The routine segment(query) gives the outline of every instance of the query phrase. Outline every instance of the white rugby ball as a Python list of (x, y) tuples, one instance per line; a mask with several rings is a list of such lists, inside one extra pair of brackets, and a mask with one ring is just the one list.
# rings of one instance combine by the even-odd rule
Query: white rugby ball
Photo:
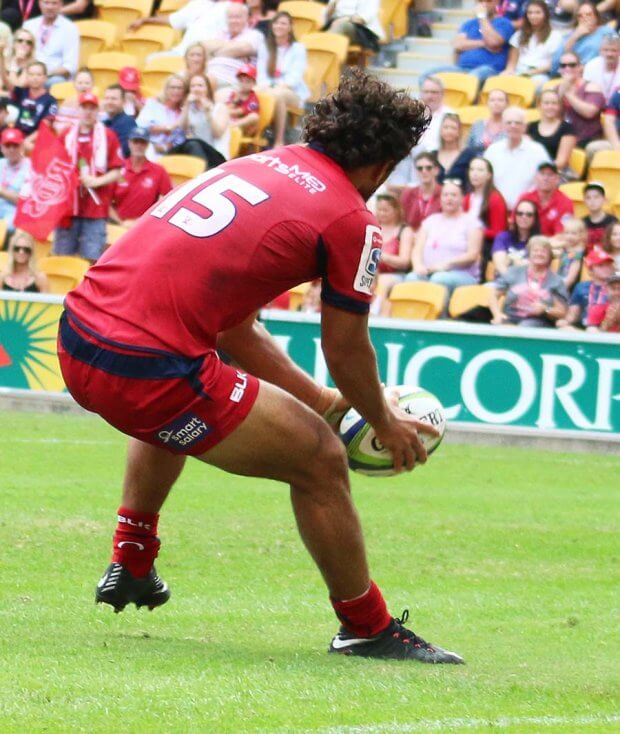
[[(339, 434), (347, 449), (348, 459), (350, 468), (359, 473), (375, 476), (391, 476), (395, 474), (392, 457), (389, 451), (384, 448), (377, 438), (374, 430), (356, 410), (351, 408), (343, 417), (339, 426)], [(388, 390), (396, 390), (399, 396), (399, 405), (402, 410), (419, 420), (430, 424), (439, 431), (439, 436), (434, 436), (420, 432), (419, 436), (429, 455), (441, 444), (446, 428), (445, 412), (442, 405), (436, 396), (420, 387), (410, 386), (399, 386)]]

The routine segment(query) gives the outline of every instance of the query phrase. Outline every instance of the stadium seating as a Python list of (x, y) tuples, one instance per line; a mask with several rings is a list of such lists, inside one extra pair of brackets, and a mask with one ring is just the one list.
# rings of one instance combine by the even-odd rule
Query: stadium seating
[(35, 240), (35, 255), (37, 262), (51, 255), (52, 247), (52, 235), (50, 235), (49, 239), (43, 241), (41, 240)]
[(108, 247), (113, 245), (116, 241), (128, 231), (128, 228), (121, 225), (114, 224), (108, 222), (106, 226), (106, 243)]
[(116, 41), (117, 28), (111, 23), (100, 20), (82, 20), (74, 22), (80, 36), (80, 66), (86, 66), (91, 55), (97, 53), (112, 49)]
[(240, 126), (230, 126), (229, 151), (229, 158), (232, 159), (238, 157), (240, 152), (242, 136), (242, 132)]
[(461, 122), (462, 132), (462, 138), (463, 142), (467, 139), (471, 127), (473, 123), (479, 120), (485, 120), (490, 116), (490, 112), (487, 106), (483, 105), (466, 105), (458, 108), (457, 113)]
[(112, 23), (117, 31), (117, 39), (122, 38), (131, 23), (141, 17), (148, 17), (151, 13), (153, 0), (105, 0), (97, 8), (98, 17), (102, 20)]
[(410, 0), (382, 0), (379, 12), (380, 21), (384, 31), (386, 39), (390, 41), (404, 37), (407, 33), (408, 27), (408, 11), (410, 4)]
[(304, 297), (309, 289), (311, 284), (310, 282), (306, 282), (294, 287), (289, 290), (289, 310), (294, 311), (298, 311), (302, 305)]
[(477, 95), (479, 83), (475, 76), (457, 72), (440, 72), (435, 75), (442, 81), (444, 88), (444, 100), (446, 105), (450, 107), (457, 108), (466, 105), (471, 105)]
[(315, 102), (325, 93), (331, 91), (337, 87), (339, 82), (342, 64), (346, 61), (349, 45), (349, 39), (343, 35), (327, 32), (306, 34), (300, 40), (306, 48), (308, 57), (308, 69), (306, 80), (311, 92), (310, 99)]
[(247, 147), (253, 152), (257, 152), (268, 145), (268, 141), (263, 135), (266, 128), (272, 121), (275, 107), (275, 98), (267, 91), (256, 91), (259, 102), (259, 119), (256, 133), (252, 136), (242, 136), (240, 143), (241, 147)]
[(482, 285), (472, 285), (468, 286), (462, 286), (455, 288), (451, 296), (449, 304), (449, 315), (453, 318), (458, 318), (463, 314), (472, 309), (478, 307), (488, 307), (490, 298), (489, 293), (490, 287)]
[(94, 54), (89, 59), (88, 67), (93, 74), (95, 82), (100, 89), (104, 89), (113, 84), (118, 83), (118, 72), (124, 67), (139, 67), (138, 59), (134, 55), (114, 51)]
[(584, 176), (586, 167), (587, 159), (585, 151), (579, 148), (575, 147), (571, 153), (569, 160), (569, 166), (577, 175), (580, 179)]
[(2, 245), (5, 241), (8, 229), (8, 225), (6, 220), (2, 219), (0, 221), (0, 250), (1, 252)]
[(536, 86), (531, 78), (513, 75), (497, 75), (486, 78), (480, 94), (480, 100), (481, 104), (486, 104), (489, 92), (495, 89), (499, 89), (505, 92), (508, 96), (511, 105), (516, 105), (526, 108), (530, 107), (534, 100), (536, 91)]
[(585, 185), (583, 181), (574, 181), (559, 186), (559, 190), (571, 199), (573, 203), (574, 211), (576, 216), (581, 217), (586, 216), (588, 212), (584, 202), (583, 189)]
[(77, 286), (83, 278), (90, 265), (88, 261), (78, 257), (64, 256), (54, 256), (52, 255), (41, 260), (38, 264), (38, 268), (47, 275), (49, 281), (51, 293), (64, 295)]
[(121, 47), (123, 52), (133, 54), (138, 58), (140, 67), (144, 66), (146, 59), (150, 54), (170, 50), (173, 46), (177, 39), (175, 30), (166, 26), (146, 25), (135, 31), (126, 32), (121, 41)]
[(166, 80), (170, 75), (183, 71), (185, 67), (185, 63), (182, 56), (170, 55), (166, 55), (149, 60), (144, 66), (142, 73), (142, 82), (153, 90), (162, 90)]
[(398, 318), (425, 320), (433, 320), (438, 318), (442, 311), (446, 297), (446, 290), (443, 286), (427, 282), (397, 283), (392, 289), (389, 298), (391, 306), (391, 317)]
[(620, 195), (618, 195), (618, 196), (613, 204), (613, 208), (612, 212), (620, 221)]
[(605, 188), (608, 200), (614, 202), (620, 192), (620, 151), (606, 150), (595, 153), (591, 161), (588, 176), (588, 181), (596, 181), (602, 183)]
[(166, 170), (175, 186), (192, 179), (204, 172), (206, 168), (206, 164), (203, 159), (195, 156), (187, 155), (166, 155), (157, 160)]
[(10, 254), (6, 251), (0, 251), (0, 273), (2, 273), (6, 271), (8, 267), (9, 255)]
[(162, 0), (161, 4), (157, 12), (157, 15), (162, 16), (169, 16), (170, 14), (179, 10), (187, 4), (187, 0)]
[(293, 29), (295, 37), (299, 39), (306, 34), (320, 31), (324, 24), (326, 7), (324, 4), (310, 0), (286, 0), (278, 5), (278, 12), (287, 12), (293, 17)]

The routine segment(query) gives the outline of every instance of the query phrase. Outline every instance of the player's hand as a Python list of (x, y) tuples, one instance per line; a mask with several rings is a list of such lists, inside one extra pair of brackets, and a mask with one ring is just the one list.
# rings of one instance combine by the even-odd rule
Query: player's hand
[(315, 407), (316, 412), (319, 413), (335, 430), (344, 415), (352, 405), (342, 395), (339, 390), (332, 388), (322, 387), (320, 396)]
[(404, 412), (398, 405), (398, 391), (389, 391), (386, 396), (390, 410), (386, 424), (373, 426), (378, 440), (392, 455), (395, 471), (399, 473), (405, 470), (410, 471), (415, 467), (416, 463), (425, 463), (427, 459), (427, 452), (418, 434), (423, 433), (438, 437), (439, 431), (430, 424), (423, 422)]

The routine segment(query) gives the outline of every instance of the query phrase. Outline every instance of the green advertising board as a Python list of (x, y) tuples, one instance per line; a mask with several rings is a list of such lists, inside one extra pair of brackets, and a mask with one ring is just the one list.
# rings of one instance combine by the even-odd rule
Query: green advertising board
[[(457, 423), (598, 433), (607, 439), (620, 438), (620, 336), (466, 324), (459, 322), (416, 322), (388, 319), (375, 319), (371, 324), (371, 336), (376, 351), (381, 379), (389, 386), (401, 384), (420, 385), (436, 394), (445, 406), (448, 419)], [(321, 382), (330, 382), (320, 347), (320, 326), (318, 316), (265, 310), (262, 317), (265, 325), (295, 362)]]
[[(385, 319), (371, 321), (371, 337), (376, 350), (381, 378), (386, 385), (421, 385), (438, 396), (446, 408), (448, 420), (458, 424), (494, 426), (503, 431), (520, 428), (583, 433), (620, 441), (620, 336), (464, 324), (459, 322), (419, 322)], [(56, 335), (62, 300), (59, 296), (0, 293), (0, 389), (58, 393), (65, 390), (56, 355)], [(320, 346), (320, 325), (318, 315), (278, 311), (263, 311), (262, 320), (291, 358), (321, 383), (329, 384), (330, 380)]]

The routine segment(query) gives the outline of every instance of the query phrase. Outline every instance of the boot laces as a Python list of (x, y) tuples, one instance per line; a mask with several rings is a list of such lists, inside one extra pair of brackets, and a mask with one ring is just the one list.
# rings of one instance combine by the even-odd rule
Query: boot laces
[(393, 638), (401, 639), (404, 644), (410, 644), (417, 648), (425, 648), (430, 652), (434, 652), (434, 648), (422, 638), (417, 635), (411, 630), (404, 626), (409, 617), (409, 609), (404, 609), (400, 617), (394, 617), (394, 624), (395, 628), (392, 633)]

